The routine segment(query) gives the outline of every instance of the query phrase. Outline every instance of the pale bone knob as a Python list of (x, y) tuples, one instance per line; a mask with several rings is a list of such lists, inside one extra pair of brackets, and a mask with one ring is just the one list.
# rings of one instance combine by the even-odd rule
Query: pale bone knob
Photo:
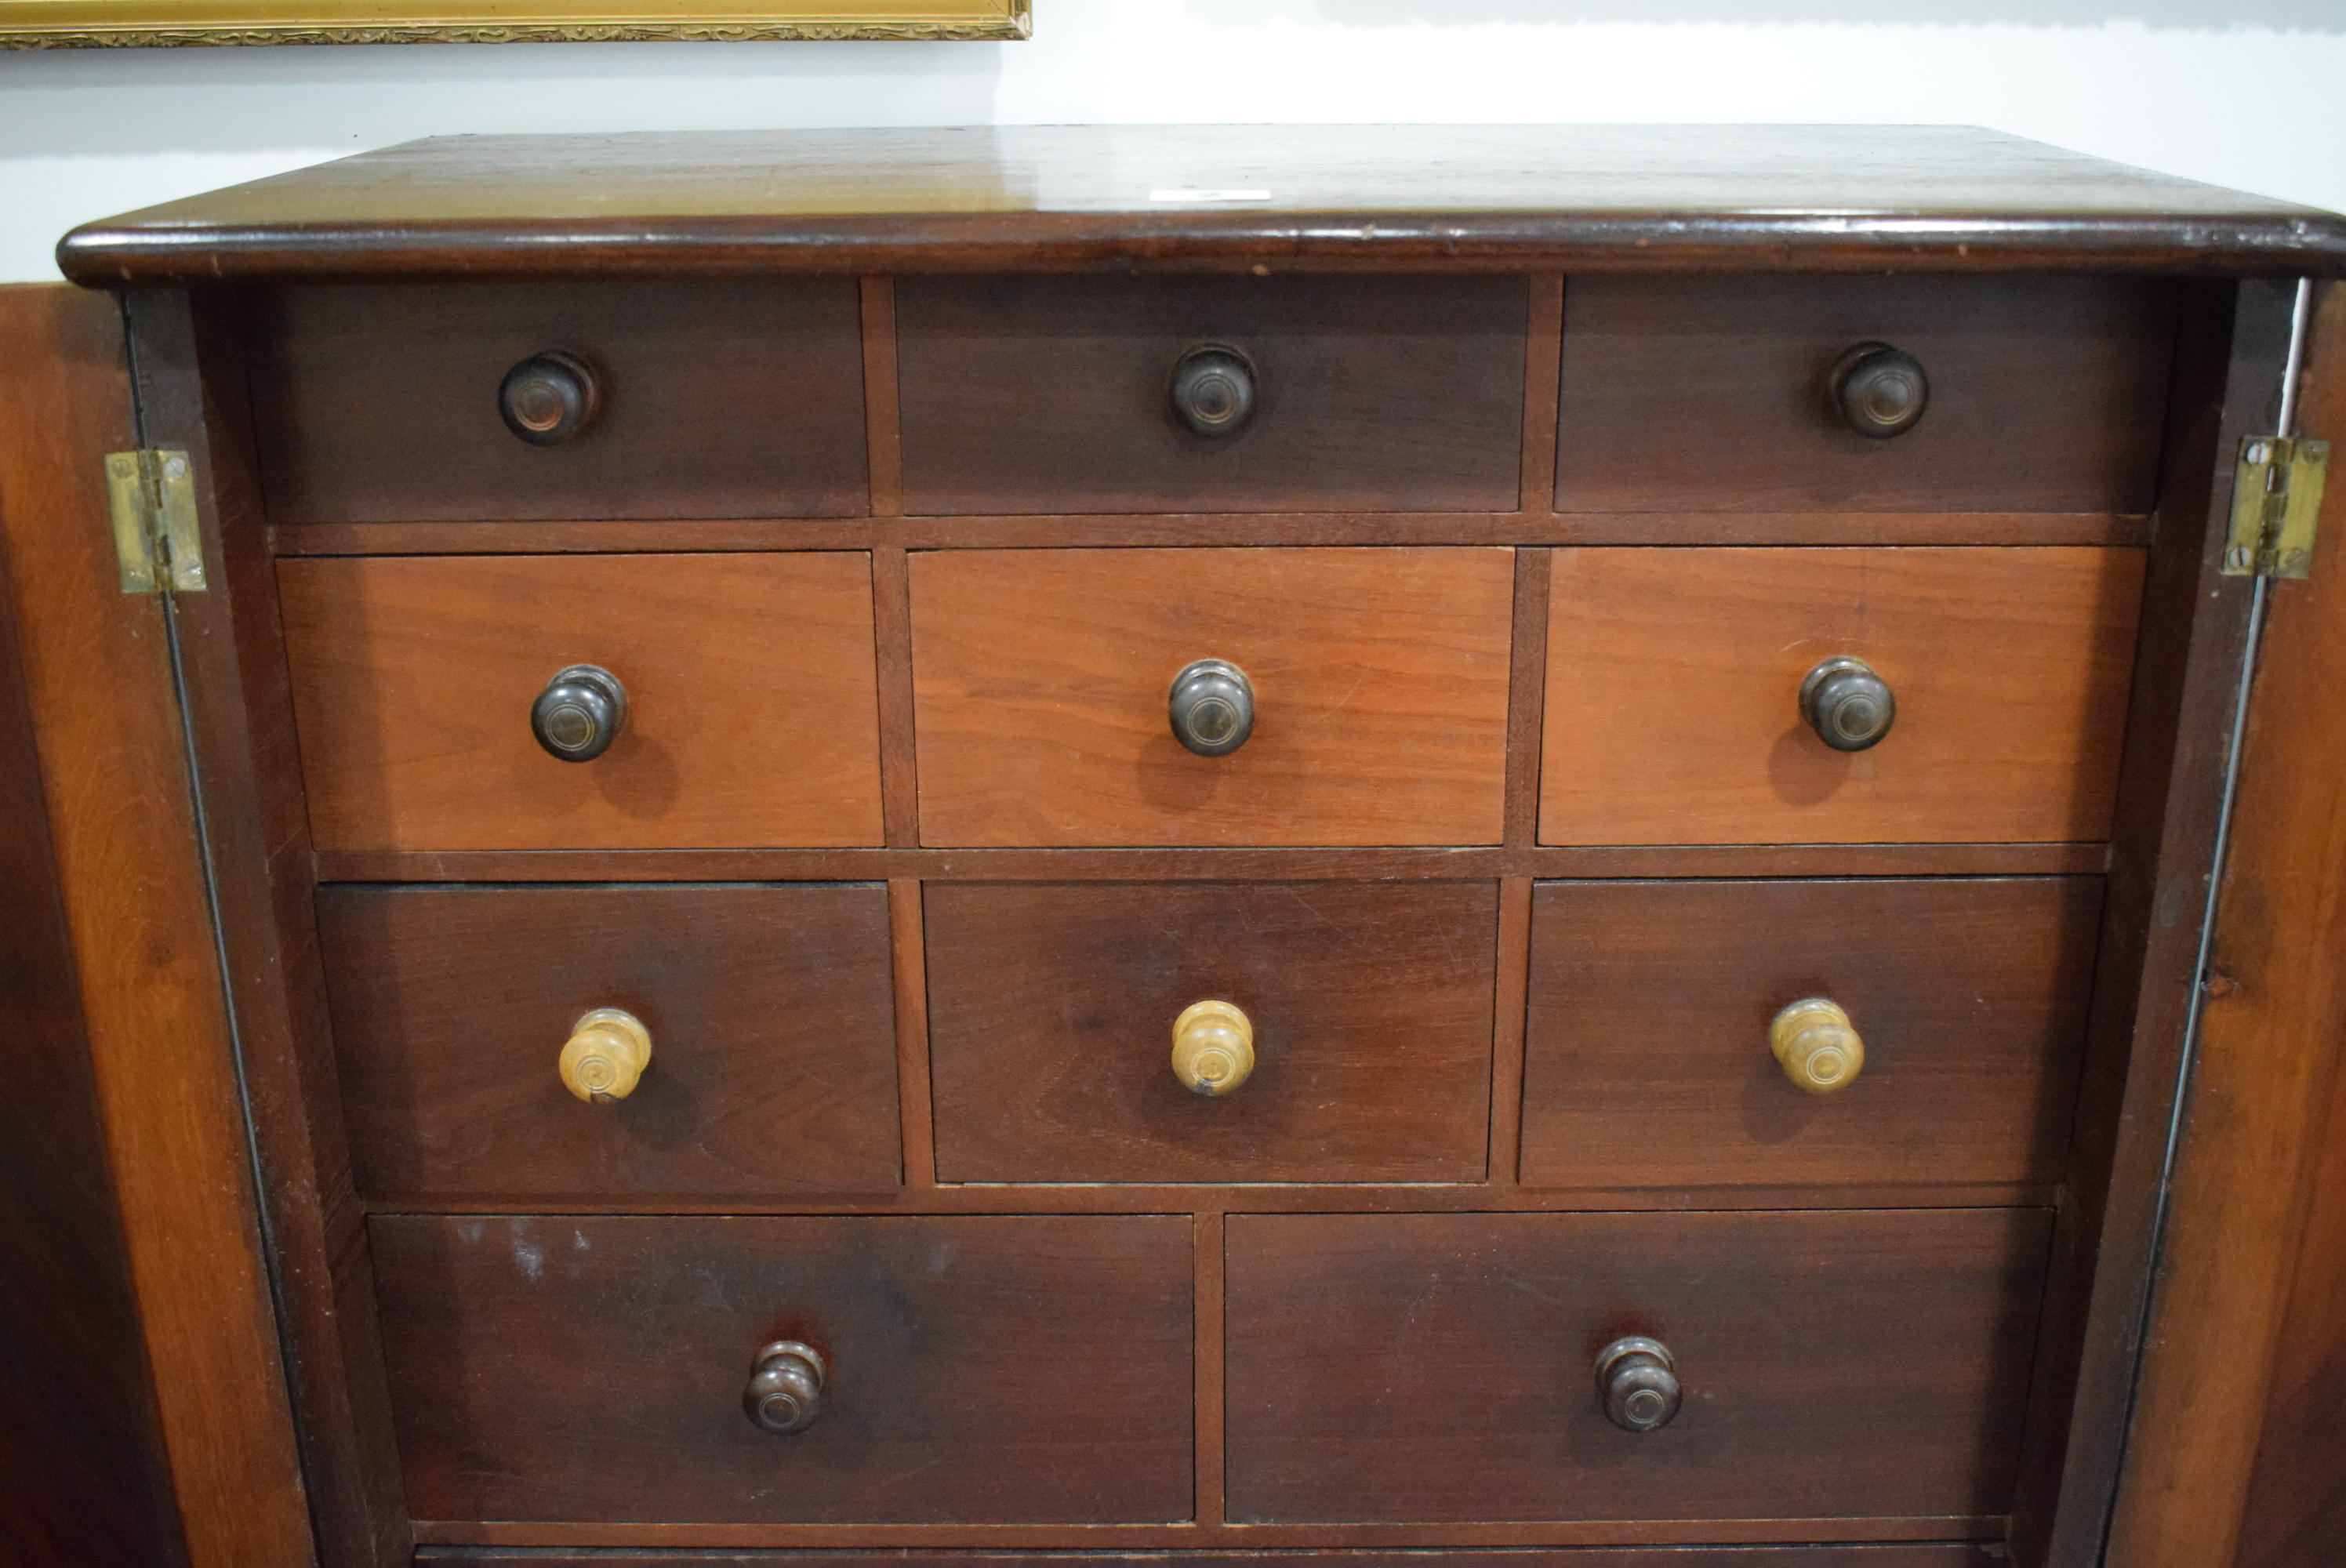
[(1813, 997), (1793, 1002), (1776, 1014), (1770, 1027), (1770, 1045), (1789, 1080), (1811, 1094), (1828, 1094), (1842, 1089), (1858, 1077), (1865, 1062), (1864, 1045), (1844, 1009), (1828, 998)]
[(618, 1008), (597, 1008), (578, 1018), (559, 1056), (559, 1072), (564, 1085), (580, 1100), (603, 1105), (627, 1097), (637, 1085), (651, 1057), (651, 1041), (648, 1029), (637, 1016)]
[(1209, 999), (1194, 1003), (1181, 1013), (1174, 1024), (1171, 1064), (1178, 1079), (1195, 1094), (1210, 1096), (1230, 1093), (1245, 1082), (1254, 1067), (1253, 1032), (1248, 1016), (1233, 1003)]

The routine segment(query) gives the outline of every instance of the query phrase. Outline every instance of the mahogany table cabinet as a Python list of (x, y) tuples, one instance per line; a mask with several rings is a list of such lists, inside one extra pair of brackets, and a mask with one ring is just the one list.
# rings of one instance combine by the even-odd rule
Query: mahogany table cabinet
[[(360, 157), (77, 229), (59, 250), (72, 280), (119, 291), (135, 408), (84, 563), (158, 595), (188, 759), (175, 778), (202, 835), (176, 961), (225, 975), (219, 1057), (235, 1069), (215, 1216), (250, 1217), (249, 1257), (167, 1234), (132, 1265), (213, 1272), (147, 1329), (165, 1446), (242, 1491), (189, 1560), (691, 1568), (1332, 1554), (1361, 1568), (1433, 1552), (1460, 1568), (2078, 1568), (2099, 1561), (2119, 1465), (2259, 574), (2300, 570), (2320, 449), (2281, 440), (2300, 280), (2346, 270), (2346, 220), (1966, 129), (1215, 127), (440, 139)], [(172, 1381), (185, 1361), (278, 1378), (282, 1461), (235, 1459), (260, 1440)], [(289, 1496), (305, 1544), (288, 1558), (257, 1543)]]

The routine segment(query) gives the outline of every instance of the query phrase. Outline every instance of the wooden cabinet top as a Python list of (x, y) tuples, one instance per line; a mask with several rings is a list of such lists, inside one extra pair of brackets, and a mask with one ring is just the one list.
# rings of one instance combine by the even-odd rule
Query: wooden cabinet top
[(84, 226), (60, 242), (61, 269), (86, 285), (362, 274), (1066, 270), (1105, 266), (1765, 270), (2076, 270), (2251, 275), (2346, 273), (2346, 217), (2108, 162), (1997, 132), (1958, 127), (1632, 126), (1008, 127), (1005, 127), (440, 137), (375, 151)]

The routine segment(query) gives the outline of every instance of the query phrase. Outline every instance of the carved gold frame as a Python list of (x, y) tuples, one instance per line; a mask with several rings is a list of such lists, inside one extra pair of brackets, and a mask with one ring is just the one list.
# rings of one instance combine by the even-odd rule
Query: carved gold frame
[(880, 39), (1020, 39), (1030, 35), (1030, 0), (0, 0), (0, 48), (272, 44), (649, 40)]

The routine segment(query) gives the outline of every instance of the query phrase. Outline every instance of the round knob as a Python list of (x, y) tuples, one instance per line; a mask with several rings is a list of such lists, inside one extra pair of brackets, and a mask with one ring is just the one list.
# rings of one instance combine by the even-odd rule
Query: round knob
[(499, 409), (507, 428), (519, 439), (535, 445), (550, 446), (565, 443), (589, 426), (600, 410), (600, 391), (597, 375), (584, 361), (566, 351), (548, 351), (522, 361), (508, 371), (499, 388)]
[(1818, 663), (1802, 680), (1799, 700), (1802, 718), (1830, 748), (1851, 752), (1866, 749), (1879, 743), (1891, 730), (1896, 712), (1894, 695), (1881, 676), (1863, 659), (1839, 657)]
[(562, 1084), (578, 1099), (595, 1104), (607, 1104), (630, 1095), (649, 1063), (652, 1044), (647, 1026), (632, 1013), (618, 1008), (598, 1008), (583, 1014), (576, 1023), (557, 1061)]
[(531, 706), (531, 730), (542, 748), (560, 761), (585, 762), (600, 756), (607, 749), (625, 724), (628, 706), (625, 689), (616, 676), (597, 665), (574, 665), (556, 673)]
[(1670, 1351), (1658, 1340), (1634, 1335), (1616, 1340), (1598, 1354), (1596, 1365), (1596, 1383), (1608, 1418), (1617, 1426), (1631, 1432), (1650, 1432), (1668, 1423), (1678, 1410), (1681, 1396)]
[(1870, 439), (1884, 440), (1902, 433), (1919, 422), (1928, 405), (1929, 381), (1918, 359), (1882, 341), (1867, 341), (1852, 346), (1838, 361), (1828, 377), (1832, 404), (1851, 430)]
[(1174, 1073), (1185, 1086), (1199, 1095), (1215, 1096), (1230, 1093), (1245, 1082), (1254, 1067), (1253, 1032), (1249, 1017), (1234, 1004), (1215, 999), (1193, 1003), (1180, 1013), (1174, 1025), (1171, 1061)]
[(1188, 350), (1176, 363), (1170, 387), (1170, 402), (1173, 412), (1186, 428), (1198, 436), (1218, 437), (1234, 433), (1248, 423), (1255, 409), (1255, 372), (1250, 361), (1236, 350), (1219, 345), (1204, 345)]
[(1814, 997), (1793, 1002), (1776, 1014), (1770, 1026), (1770, 1045), (1789, 1080), (1811, 1094), (1830, 1094), (1845, 1087), (1858, 1077), (1864, 1064), (1864, 1045), (1844, 1009), (1829, 999)]
[(1250, 737), (1254, 720), (1254, 696), (1250, 679), (1239, 667), (1222, 659), (1206, 658), (1188, 664), (1176, 676), (1169, 692), (1168, 711), (1172, 733), (1187, 749), (1202, 756), (1219, 757), (1237, 750)]
[(825, 1380), (824, 1362), (814, 1348), (799, 1341), (776, 1341), (759, 1350), (742, 1399), (743, 1409), (754, 1425), (770, 1433), (787, 1435), (805, 1430), (820, 1412), (820, 1398)]

